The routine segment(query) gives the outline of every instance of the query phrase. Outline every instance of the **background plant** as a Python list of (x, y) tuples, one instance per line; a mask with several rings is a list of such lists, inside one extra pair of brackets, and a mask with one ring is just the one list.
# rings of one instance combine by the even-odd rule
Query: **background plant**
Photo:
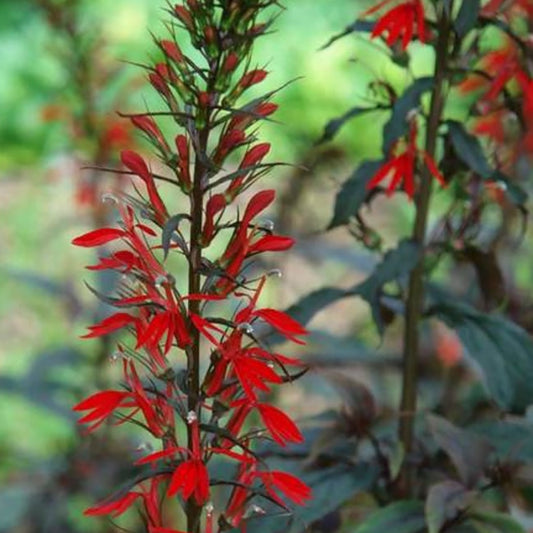
[[(317, 363), (347, 399), (340, 414), (318, 416), (315, 423), (328, 425), (309, 454), (316, 462), (331, 457), (365, 466), (368, 477), (352, 490), (352, 500), (344, 491), (345, 516), (352, 517), (372, 502), (380, 508), (365, 519), (358, 517), (356, 531), (382, 531), (385, 526), (404, 531), (522, 531), (509, 512), (528, 505), (530, 455), (525, 451), (531, 434), (525, 411), (531, 402), (532, 346), (529, 334), (511, 319), (524, 322), (524, 309), (513, 297), (511, 265), (506, 276), (501, 266), (520, 244), (524, 229), (530, 161), (526, 146), (529, 135), (528, 117), (530, 5), (526, 2), (412, 2), (377, 2), (328, 44), (355, 33), (361, 50), (377, 45), (384, 56), (383, 63), (366, 63), (373, 77), (361, 103), (327, 125), (321, 141), (330, 141), (348, 121), (370, 113), (383, 123), (381, 156), (361, 163), (339, 190), (329, 230), (345, 225), (360, 244), (383, 259), (367, 279), (349, 288), (322, 288), (302, 300), (289, 311), (305, 323), (326, 306), (356, 296), (368, 303), (379, 337), (401, 335), (403, 352), (400, 360), (379, 357), (369, 363), (367, 350), (348, 339), (329, 339), (320, 350), (356, 349), (353, 380), (330, 370), (341, 363), (319, 353)], [(403, 196), (403, 209), (410, 212), (398, 243), (391, 248), (380, 224), (384, 211), (398, 218), (399, 200), (381, 200), (383, 196)], [(393, 379), (402, 382), (399, 397), (375, 396), (370, 390), (386, 384), (383, 369), (389, 367)], [(329, 531), (342, 524), (336, 512), (314, 526)], [(365, 366), (379, 366), (380, 376), (369, 382)], [(457, 274), (463, 272), (467, 263), (472, 270), (465, 283)], [(388, 80), (383, 64), (403, 82)], [(433, 192), (436, 180), (444, 190)]]

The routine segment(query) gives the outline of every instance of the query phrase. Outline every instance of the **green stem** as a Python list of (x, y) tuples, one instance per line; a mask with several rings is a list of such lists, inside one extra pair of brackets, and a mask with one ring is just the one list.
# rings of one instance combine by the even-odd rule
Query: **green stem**
[[(422, 250), (420, 258), (410, 275), (407, 300), (404, 336), (403, 373), (402, 394), (400, 408), (399, 438), (403, 445), (406, 456), (411, 452), (413, 445), (414, 427), (417, 404), (419, 349), (419, 327), (423, 310), (424, 292), (425, 258), (424, 247), (432, 189), (432, 175), (425, 165), (421, 177), (420, 189), (416, 201), (416, 216), (412, 236), (413, 241), (419, 244)], [(439, 126), (441, 122), (445, 99), (444, 95), (447, 72), (451, 23), (448, 13), (442, 4), (438, 20), (438, 38), (436, 54), (435, 81), (428, 120), (425, 150), (431, 158), (435, 157)], [(407, 496), (412, 494), (415, 471), (406, 460), (400, 478), (400, 487)]]

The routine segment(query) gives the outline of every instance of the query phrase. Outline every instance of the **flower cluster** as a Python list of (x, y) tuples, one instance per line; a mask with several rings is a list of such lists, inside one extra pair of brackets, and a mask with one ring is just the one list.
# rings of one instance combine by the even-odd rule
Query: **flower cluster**
[[(533, 82), (528, 65), (528, 57), (530, 45), (527, 33), (519, 34), (510, 29), (510, 34), (502, 32), (500, 36), (492, 41), (496, 46), (482, 52), (482, 56), (474, 66), (473, 72), (458, 86), (462, 94), (476, 96), (477, 100), (474, 107), (476, 112), (472, 127), (475, 133), (488, 139), (493, 145), (497, 165), (502, 171), (509, 172), (521, 156), (528, 155), (533, 147)], [(482, 15), (487, 18), (505, 21), (512, 24), (515, 20), (531, 22), (533, 15), (533, 4), (529, 1), (516, 0), (509, 2), (491, 1), (482, 9)]]
[[(414, 196), (416, 189), (415, 176), (420, 158), (433, 177), (444, 187), (446, 187), (446, 182), (438, 169), (436, 164), (432, 157), (424, 150), (417, 147), (417, 143), (418, 129), (415, 116), (410, 121), (409, 133), (406, 140), (401, 139), (393, 145), (391, 158), (377, 171), (367, 184), (367, 189), (373, 189), (386, 179), (390, 178), (389, 184), (385, 192), (390, 196), (403, 181), (403, 189), (411, 200)], [(400, 148), (403, 143), (404, 147)]]
[[(444, 187), (446, 184), (432, 157), (423, 150), (417, 147), (418, 135), (416, 116), (410, 116), (409, 121), (409, 130), (405, 138), (399, 139), (390, 150), (389, 158), (370, 180), (367, 185), (367, 189), (375, 189), (381, 182), (390, 178), (389, 184), (386, 189), (387, 195), (391, 195), (403, 182), (403, 189), (411, 200), (414, 196), (416, 191), (416, 176), (420, 159), (430, 172), (439, 182)], [(397, 3), (380, 17), (376, 22), (371, 34), (372, 38), (383, 36), (389, 48), (399, 41), (401, 45), (401, 50), (405, 51), (407, 47), (416, 36), (420, 42), (425, 43), (429, 36), (426, 26), (424, 5), (421, 0), (410, 0)], [(363, 17), (375, 14), (392, 2), (392, 0), (383, 0), (363, 13)]]
[[(422, 42), (426, 41), (428, 36), (426, 27), (425, 16), (425, 12), (422, 0), (407, 0), (399, 3), (390, 9), (377, 20), (371, 35), (372, 39), (379, 36), (384, 36), (388, 46), (391, 46), (400, 41), (402, 50), (405, 50), (415, 36)], [(371, 15), (379, 11), (394, 0), (383, 0), (363, 13), (363, 16)]]
[[(119, 515), (138, 502), (149, 533), (171, 532), (162, 515), (162, 492), (184, 504), (188, 532), (213, 531), (216, 515), (221, 528), (242, 526), (255, 510), (254, 498), (260, 496), (285, 509), (288, 501), (303, 505), (311, 496), (310, 488), (292, 474), (270, 470), (253, 445), (256, 440), (270, 440), (282, 446), (302, 440), (302, 434), (289, 416), (266, 401), (273, 386), (289, 382), (304, 372), (301, 362), (272, 351), (267, 342), (269, 331), (300, 344), (307, 331), (284, 312), (260, 305), (260, 294), (273, 272), (250, 274), (251, 261), (261, 253), (288, 250), (294, 242), (289, 238), (273, 234), (272, 224), (261, 222), (261, 216), (274, 200), (274, 190), (263, 190), (250, 195), (240, 216), (233, 215), (237, 203), (273, 165), (264, 162), (270, 145), (256, 142), (257, 124), (277, 110), (267, 95), (239, 104), (244, 94), (266, 77), (267, 71), (249, 66), (253, 41), (266, 32), (270, 24), (258, 22), (258, 16), (276, 1), (252, 0), (189, 0), (172, 8), (173, 39), (157, 41), (163, 59), (147, 72), (149, 80), (170, 111), (134, 115), (130, 121), (152, 144), (171, 177), (153, 172), (149, 163), (137, 152), (123, 151), (121, 158), (138, 194), (116, 197), (120, 219), (119, 226), (94, 230), (74, 239), (73, 244), (84, 247), (105, 247), (114, 250), (88, 269), (119, 271), (123, 280), (115, 296), (99, 295), (117, 311), (89, 328), (87, 339), (126, 330), (134, 341), (119, 343), (114, 358), (122, 360), (123, 389), (97, 392), (73, 408), (84, 414), (80, 420), (91, 431), (107, 421), (134, 422), (160, 443), (160, 449), (136, 461), (148, 471), (145, 480), (85, 512), (90, 515)], [(215, 510), (211, 502), (213, 458), (236, 463), (236, 478), (225, 480), (217, 476), (216, 483), (233, 487), (226, 507)], [(176, 202), (167, 200), (158, 187), (158, 180), (175, 185), (189, 205), (186, 212), (174, 214)], [(162, 115), (170, 116), (181, 130), (172, 143), (154, 117)], [(183, 260), (188, 272), (186, 283), (169, 272), (169, 257)], [(188, 34), (195, 51), (189, 57), (181, 50), (176, 35)], [(241, 150), (240, 163), (230, 167)], [(236, 310), (227, 318), (230, 305)]]

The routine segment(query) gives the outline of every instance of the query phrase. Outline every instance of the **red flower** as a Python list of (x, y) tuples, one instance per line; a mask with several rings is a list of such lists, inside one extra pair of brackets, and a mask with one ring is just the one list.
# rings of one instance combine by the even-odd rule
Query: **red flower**
[(88, 328), (90, 332), (81, 338), (94, 338), (112, 333), (130, 324), (135, 323), (136, 319), (127, 313), (116, 313), (104, 319), (99, 323)]
[(292, 442), (299, 443), (303, 442), (303, 436), (296, 425), (284, 412), (277, 408), (268, 404), (256, 404), (257, 409), (265, 426), (271, 434), (272, 438), (282, 446), (286, 446), (287, 442)]
[(145, 162), (140, 155), (132, 151), (126, 150), (121, 153), (121, 160), (125, 167), (126, 167), (145, 182), (151, 205), (154, 210), (158, 222), (163, 223), (169, 217), (165, 206), (159, 194), (155, 185), (154, 179)]
[(73, 407), (73, 411), (91, 411), (77, 422), (81, 424), (88, 423), (94, 423), (87, 430), (92, 431), (102, 424), (105, 420), (111, 416), (115, 410), (130, 403), (124, 401), (130, 399), (130, 393), (123, 391), (102, 391), (96, 393), (82, 401)]
[(468, 77), (459, 85), (459, 89), (464, 93), (471, 92), (480, 89), (484, 90), (483, 98), (489, 102), (495, 99), (505, 88), (511, 81), (517, 81), (524, 91), (528, 83), (528, 78), (527, 74), (523, 68), (521, 62), (520, 52), (514, 43), (508, 38), (502, 48), (488, 52), (476, 65), (476, 70), (484, 71), (490, 78), (477, 74), (472, 75)]
[(279, 471), (271, 471), (267, 472), (259, 472), (255, 473), (256, 477), (260, 478), (268, 494), (283, 507), (284, 505), (278, 494), (280, 493), (298, 505), (305, 505), (306, 501), (312, 497), (312, 491), (308, 486), (296, 477), (285, 472)]
[(244, 75), (241, 79), (238, 84), (241, 89), (245, 89), (250, 87), (263, 81), (266, 77), (268, 73), (264, 70), (260, 69), (256, 69), (249, 72)]
[(141, 493), (133, 491), (134, 492), (129, 492), (121, 498), (108, 502), (103, 502), (84, 511), (85, 516), (93, 516), (110, 515), (115, 518), (124, 513), (136, 500), (142, 496)]
[(533, 17), (533, 2), (530, 0), (490, 0), (483, 8), (481, 14), (486, 17), (491, 16), (496, 16), (502, 12), (502, 7), (504, 16), (508, 20), (514, 16), (524, 16)]
[(439, 171), (435, 162), (424, 150), (419, 150), (416, 145), (417, 131), (416, 124), (412, 123), (406, 149), (398, 155), (393, 157), (382, 167), (377, 172), (370, 180), (367, 185), (367, 189), (372, 189), (388, 178), (390, 178), (389, 186), (387, 187), (386, 191), (389, 196), (395, 191), (403, 180), (404, 185), (404, 189), (409, 198), (413, 198), (415, 191), (415, 172), (418, 155), (421, 154), (425, 164), (430, 172), (439, 182), (445, 188), (446, 182)]
[[(378, 20), (371, 34), (372, 38), (387, 34), (386, 41), (388, 46), (392, 46), (395, 42), (401, 39), (402, 47), (404, 51), (412, 40), (415, 32), (421, 42), (425, 42), (427, 38), (425, 23), (425, 14), (422, 0), (408, 0), (391, 9)], [(377, 11), (393, 0), (386, 0), (368, 11), (363, 15), (367, 15)]]
[(157, 143), (164, 151), (168, 151), (169, 149), (168, 145), (161, 131), (155, 122), (152, 118), (148, 116), (139, 115), (131, 117), (131, 121), (134, 125), (136, 127), (142, 131), (151, 139)]
[(103, 245), (125, 236), (125, 231), (114, 228), (103, 228), (101, 229), (93, 230), (72, 240), (72, 244), (82, 247), (94, 247)]

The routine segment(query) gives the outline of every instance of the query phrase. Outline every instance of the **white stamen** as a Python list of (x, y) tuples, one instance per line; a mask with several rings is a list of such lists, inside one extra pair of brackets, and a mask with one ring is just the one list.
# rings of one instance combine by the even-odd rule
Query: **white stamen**
[(279, 269), (272, 269), (266, 274), (269, 276), (280, 278), (283, 276), (282, 271)]
[(209, 515), (213, 514), (214, 510), (214, 506), (212, 502), (208, 502), (205, 507), (206, 511), (207, 514)]
[(187, 422), (188, 424), (192, 424), (197, 421), (197, 416), (196, 412), (192, 411), (189, 411), (187, 415)]
[(262, 515), (266, 514), (266, 511), (261, 507), (256, 504), (253, 504), (251, 507), (251, 511), (256, 514)]

